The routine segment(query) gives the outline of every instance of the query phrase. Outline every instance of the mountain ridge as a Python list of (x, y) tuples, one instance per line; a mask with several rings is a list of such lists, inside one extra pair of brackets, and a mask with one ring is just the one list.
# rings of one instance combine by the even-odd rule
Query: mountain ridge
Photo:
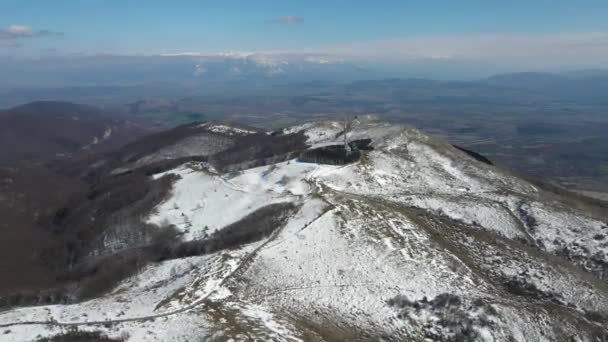
[[(587, 342), (607, 337), (608, 299), (606, 251), (607, 213), (596, 205), (532, 184), (495, 165), (485, 163), (441, 140), (410, 127), (385, 123), (366, 117), (357, 117), (346, 130), (343, 121), (312, 122), (274, 131), (257, 131), (224, 123), (193, 124), (195, 134), (227, 141), (207, 156), (189, 156), (191, 161), (182, 160), (183, 154), (171, 152), (182, 163), (158, 170), (144, 164), (128, 173), (116, 173), (108, 179), (129, 186), (135, 178), (147, 182), (168, 181), (171, 190), (132, 216), (117, 216), (121, 209), (108, 209), (114, 221), (126, 223), (126, 217), (139, 217), (143, 236), (133, 236), (135, 225), (102, 224), (105, 230), (83, 255), (90, 259), (108, 250), (116, 258), (146, 240), (146, 231), (170, 226), (179, 240), (163, 239), (159, 249), (149, 250), (156, 257), (109, 289), (83, 302), (11, 309), (0, 314), (0, 326), (12, 331), (2, 337), (11, 340), (59, 334), (64, 327), (98, 331), (116, 339), (187, 340), (269, 339), (283, 341), (365, 339), (388, 340), (481, 340), (485, 341), (568, 340), (574, 337)], [(300, 151), (344, 144), (344, 133), (348, 141), (371, 139), (372, 149), (362, 151), (359, 159), (341, 166), (298, 161), (297, 154), (274, 158), (285, 150), (274, 149), (275, 138), (294, 142), (286, 151)], [(169, 146), (193, 143), (187, 136)], [(92, 198), (104, 198), (107, 190), (100, 189)], [(259, 141), (259, 149), (250, 150), (252, 141)], [(132, 179), (142, 168), (150, 172)]]

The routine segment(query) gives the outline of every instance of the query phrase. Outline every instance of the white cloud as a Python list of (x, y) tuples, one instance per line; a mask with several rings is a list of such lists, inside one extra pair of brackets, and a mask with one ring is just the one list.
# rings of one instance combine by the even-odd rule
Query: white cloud
[(63, 35), (63, 33), (46, 30), (34, 30), (31, 26), (19, 25), (12, 25), (4, 29), (0, 29), (0, 39), (15, 40), (15, 39), (26, 38)]
[(215, 53), (182, 53), (181, 55), (215, 56), (249, 58), (260, 56), (271, 57), (289, 61), (294, 60), (302, 60), (313, 63), (360, 61), (400, 63), (410, 63), (419, 61), (440, 60), (446, 63), (464, 61), (526, 68), (531, 67), (547, 67), (573, 65), (608, 65), (608, 32), (590, 32), (586, 33), (524, 34), (472, 34), (450, 35), (419, 36), (340, 44), (297, 49)]
[(476, 60), (488, 62), (527, 64), (570, 64), (601, 63), (605, 64), (608, 60), (608, 33), (602, 32), (592, 33), (532, 34), (497, 34), (451, 35), (400, 38), (354, 43), (321, 48), (322, 52), (356, 58), (360, 58), (398, 62), (405, 62), (423, 59), (439, 59)]
[[(432, 60), (455, 65), (460, 62), (469, 65), (477, 63), (488, 65), (512, 67), (516, 69), (525, 69), (564, 66), (608, 66), (608, 32), (576, 32), (574, 33), (558, 33), (540, 34), (534, 33), (470, 34), (424, 35), (329, 45), (320, 45), (297, 48), (218, 52), (192, 50), (185, 52), (166, 53), (162, 56), (180, 56), (196, 58), (201, 61), (228, 58), (237, 58), (276, 68), (283, 67), (276, 63), (289, 62), (305, 62), (322, 64), (348, 62), (352, 63), (383, 62), (407, 64)], [(0, 31), (0, 42), (2, 47), (12, 47), (19, 46), (20, 38), (42, 36), (55, 33), (43, 30), (36, 30), (28, 26), (14, 25)], [(279, 22), (298, 21), (297, 17), (283, 17), (272, 20)]]
[(7, 32), (16, 36), (30, 36), (34, 33), (33, 29), (29, 26), (17, 25), (12, 25), (7, 28), (6, 31)]

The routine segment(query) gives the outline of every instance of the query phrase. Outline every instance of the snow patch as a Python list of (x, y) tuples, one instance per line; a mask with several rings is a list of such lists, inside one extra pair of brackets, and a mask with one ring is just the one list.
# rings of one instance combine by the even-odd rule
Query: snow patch
[(256, 131), (243, 129), (231, 126), (223, 125), (215, 125), (209, 126), (206, 124), (204, 124), (200, 126), (203, 127), (207, 128), (211, 132), (223, 134), (231, 136), (234, 135), (245, 135), (258, 133)]

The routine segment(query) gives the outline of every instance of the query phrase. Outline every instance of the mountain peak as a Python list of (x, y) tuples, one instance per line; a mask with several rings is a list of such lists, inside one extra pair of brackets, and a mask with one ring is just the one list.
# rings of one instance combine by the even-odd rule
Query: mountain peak
[[(608, 216), (597, 205), (522, 179), (505, 170), (412, 127), (390, 124), (366, 116), (344, 121), (314, 121), (268, 133), (226, 123), (198, 123), (175, 129), (172, 134), (186, 135), (130, 161), (130, 172), (116, 173), (64, 221), (75, 222), (86, 212), (84, 225), (95, 225), (98, 235), (79, 252), (88, 263), (98, 262), (101, 270), (142, 247), (137, 261), (147, 260), (146, 266), (86, 302), (47, 307), (17, 308), (3, 313), (0, 323), (19, 336), (51, 335), (66, 325), (93, 328), (110, 336), (148, 337), (159, 340), (205, 338), (239, 339), (246, 330), (249, 338), (278, 341), (367, 339), (372, 340), (557, 340), (568, 335), (589, 342), (606, 335), (608, 301), (606, 240)], [(111, 183), (134, 195), (130, 187), (142, 182), (152, 189), (130, 198), (127, 203), (97, 219), (95, 201), (114, 197)], [(362, 141), (356, 159), (336, 160), (347, 144)], [(302, 157), (313, 151), (330, 155), (317, 161)], [(162, 165), (150, 158), (162, 153)]]

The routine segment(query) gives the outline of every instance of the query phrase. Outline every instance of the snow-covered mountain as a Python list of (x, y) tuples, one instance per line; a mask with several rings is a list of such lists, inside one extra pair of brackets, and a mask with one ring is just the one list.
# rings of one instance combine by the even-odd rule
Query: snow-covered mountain
[[(345, 133), (342, 122), (314, 122), (271, 132), (223, 123), (194, 124), (180, 129), (183, 135), (145, 153), (123, 151), (119, 162), (106, 160), (111, 177), (130, 175), (143, 168), (149, 182), (171, 179), (170, 194), (136, 217), (149, 230), (171, 227), (178, 232), (179, 240), (161, 250), (155, 259), (104, 294), (80, 302), (12, 308), (0, 312), (0, 341), (31, 341), (60, 334), (98, 332), (118, 341), (321, 341), (372, 340), (403, 341), (603, 341), (608, 337), (608, 213), (605, 203), (585, 199), (556, 188), (523, 179), (473, 153), (409, 127), (380, 122), (370, 118), (356, 118)], [(105, 255), (110, 258), (142, 242), (116, 219), (102, 228), (86, 257)], [(344, 149), (357, 157), (342, 163), (335, 153)], [(312, 162), (303, 155), (314, 155), (321, 163)]]
[(359, 77), (369, 77), (374, 74), (369, 70), (352, 63), (348, 63), (338, 58), (327, 56), (319, 56), (311, 55), (299, 56), (236, 52), (228, 52), (215, 55), (181, 54), (165, 56), (170, 57), (191, 58), (194, 64), (194, 68), (192, 74), (195, 78), (206, 81), (224, 81), (245, 80), (261, 82), (266, 81), (294, 81), (327, 80), (332, 79), (344, 80), (355, 79)]
[[(4, 76), (0, 80), (0, 90), (7, 101), (22, 89), (30, 89), (38, 95), (47, 88), (66, 87), (82, 87), (111, 86), (103, 90), (114, 96), (120, 96), (112, 86), (117, 85), (127, 88), (144, 86), (143, 94), (150, 94), (150, 89), (161, 85), (165, 94), (173, 92), (175, 87), (190, 84), (197, 87), (206, 87), (219, 84), (240, 87), (244, 84), (234, 84), (235, 81), (247, 82), (244, 86), (250, 87), (254, 83), (272, 84), (287, 82), (308, 82), (316, 80), (343, 82), (392, 76), (396, 73), (374, 71), (355, 62), (344, 61), (336, 56), (251, 53), (243, 52), (208, 53), (187, 53), (141, 56), (123, 56), (115, 55), (93, 56), (76, 56), (68, 58), (46, 58), (31, 60), (4, 60), (0, 57), (0, 72)], [(51, 92), (48, 96), (56, 95)], [(71, 95), (67, 93), (60, 96)]]

